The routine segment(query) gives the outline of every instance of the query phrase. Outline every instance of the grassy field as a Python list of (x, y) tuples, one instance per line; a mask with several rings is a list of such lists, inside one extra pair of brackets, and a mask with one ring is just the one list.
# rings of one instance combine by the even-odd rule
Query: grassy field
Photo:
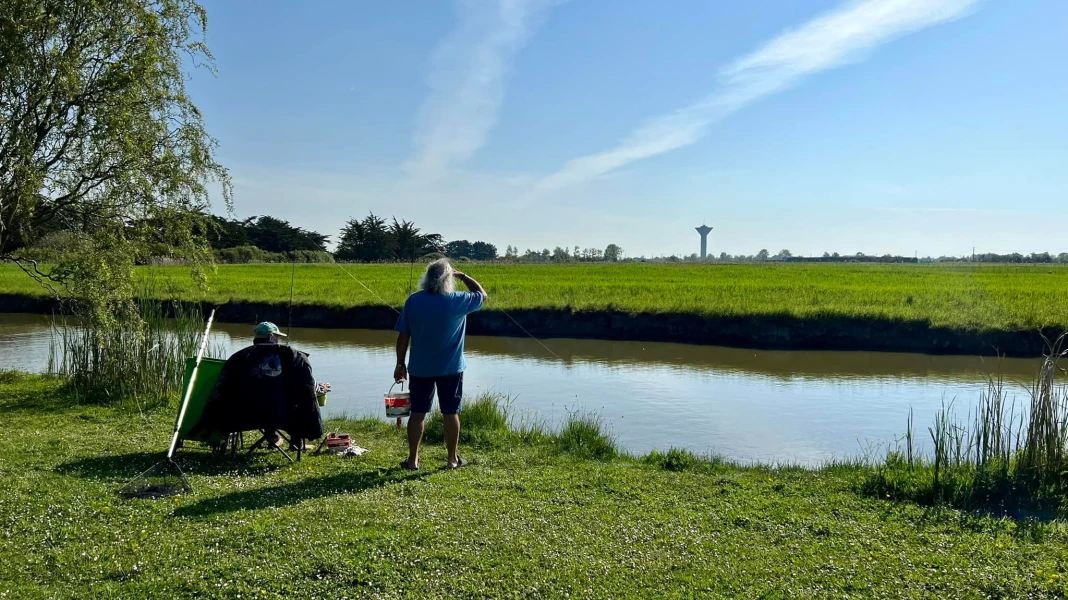
[(445, 455), (438, 444), (427, 449), (422, 472), (406, 473), (394, 467), (404, 454), (404, 439), (396, 429), (378, 422), (334, 422), (329, 425), (354, 433), (372, 453), (356, 460), (314, 455), (293, 466), (270, 454), (232, 463), (189, 452), (182, 460), (197, 493), (168, 500), (122, 500), (114, 493), (126, 480), (161, 458), (174, 408), (144, 415), (70, 402), (59, 380), (0, 373), (0, 536), (0, 598), (389, 598), (852, 597), (1055, 598), (1068, 596), (1068, 533), (1061, 523), (1021, 523), (869, 497), (857, 492), (867, 470), (844, 466), (816, 470), (744, 468), (718, 463), (621, 458), (598, 460), (577, 458), (565, 437), (528, 436), (471, 426), (464, 437), (482, 442), (464, 449), (474, 465), (454, 472), (437, 470)]
[[(932, 326), (977, 331), (1029, 331), (1041, 326), (1068, 328), (1068, 266), (994, 266), (810, 264), (721, 265), (649, 264), (500, 265), (476, 264), (465, 268), (485, 285), (493, 297), (488, 309), (555, 309), (573, 311), (610, 311), (736, 316), (788, 315), (807, 320), (832, 316), (930, 322)], [(297, 265), (294, 296), (296, 304), (338, 307), (382, 305), (400, 306), (410, 288), (408, 265), (343, 265)], [(216, 301), (239, 300), (284, 304), (289, 302), (291, 269), (289, 265), (223, 265), (210, 278), (208, 289), (196, 289), (183, 267), (144, 268), (141, 273), (156, 279), (161, 294), (174, 292), (186, 298)], [(10, 265), (0, 265), (0, 293), (41, 294), (41, 289)]]

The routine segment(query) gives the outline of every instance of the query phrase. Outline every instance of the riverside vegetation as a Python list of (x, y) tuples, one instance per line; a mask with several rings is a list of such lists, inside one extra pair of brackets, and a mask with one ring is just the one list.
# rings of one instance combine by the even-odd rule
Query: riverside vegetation
[[(884, 464), (836, 462), (817, 469), (738, 464), (676, 448), (636, 458), (620, 452), (595, 415), (572, 415), (556, 429), (542, 422), (512, 420), (502, 397), (482, 396), (466, 404), (462, 440), (474, 465), (454, 472), (435, 469), (444, 462), (440, 416), (429, 419), (424, 469), (414, 474), (396, 467), (406, 448), (403, 431), (376, 419), (332, 419), (327, 429), (351, 432), (371, 453), (355, 460), (315, 454), (292, 466), (269, 452), (237, 461), (189, 448), (179, 458), (197, 493), (160, 501), (124, 500), (114, 493), (121, 485), (160, 459), (173, 423), (180, 370), (165, 367), (186, 353), (188, 342), (171, 344), (163, 354), (143, 351), (168, 337), (148, 311), (135, 332), (116, 332), (102, 354), (86, 353), (80, 336), (59, 337), (58, 343), (88, 367), (127, 362), (131, 381), (119, 383), (120, 370), (102, 367), (88, 389), (73, 371), (61, 377), (0, 372), (0, 410), (6, 430), (0, 441), (1, 597), (348, 597), (402, 598), (505, 597), (789, 597), (854, 595), (864, 597), (1063, 597), (1068, 595), (1068, 530), (1064, 529), (1065, 391), (1054, 356), (1047, 360), (1036, 384), (1027, 426), (1021, 426), (999, 392), (985, 396), (972, 435), (946, 413), (932, 430), (935, 454), (892, 454)], [(201, 322), (193, 314), (177, 322), (176, 340), (194, 339)], [(139, 399), (138, 377), (170, 390), (162, 403), (154, 393)]]
[[(167, 440), (184, 356), (190, 353), (203, 319), (194, 306), (175, 308), (180, 319), (166, 326), (159, 303), (139, 302), (139, 321), (104, 330), (60, 329), (51, 369), (62, 376), (0, 375), (0, 409), (6, 428), (0, 443), (0, 515), (6, 542), (0, 550), (0, 597), (170, 596), (459, 597), (782, 596), (900, 596), (1057, 597), (1067, 596), (1065, 531), (1068, 411), (1054, 347), (1038, 378), (1028, 408), (1006, 407), (1004, 390), (994, 381), (971, 421), (957, 422), (948, 408), (930, 430), (933, 454), (918, 452), (911, 422), (904, 449), (879, 464), (841, 463), (814, 469), (737, 464), (676, 449), (635, 458), (621, 453), (596, 417), (574, 415), (556, 431), (538, 422), (513, 422), (500, 398), (482, 397), (465, 407), (463, 440), (476, 464), (454, 473), (427, 468), (413, 475), (394, 467), (404, 451), (404, 433), (375, 419), (334, 419), (328, 428), (352, 432), (373, 453), (357, 460), (314, 455), (293, 467), (268, 454), (233, 462), (193, 450), (180, 457), (198, 493), (160, 502), (120, 500), (114, 490), (159, 459)], [(672, 266), (524, 267), (477, 265), (478, 269), (496, 269), (500, 288), (515, 287), (507, 303), (560, 300), (533, 293), (547, 286), (595, 286), (602, 303), (626, 290), (612, 275), (641, 290), (670, 282), (680, 291), (699, 275), (747, 274), (746, 294), (767, 287), (772, 298), (800, 282), (790, 282), (793, 266), (700, 269)], [(970, 304), (981, 315), (993, 297), (1035, 297), (1035, 288), (1019, 277), (1033, 269), (916, 269), (830, 266), (821, 274), (837, 274), (839, 308), (883, 297), (894, 285), (939, 297), (953, 288), (975, 301), (977, 288), (986, 290), (986, 301)], [(228, 290), (279, 301), (285, 287), (279, 266), (221, 268), (208, 292), (184, 284), (175, 269), (147, 269), (139, 297), (199, 299)], [(302, 267), (298, 301), (351, 280), (341, 270)], [(398, 289), (403, 266), (361, 266), (356, 275), (373, 289)], [(440, 418), (428, 421), (427, 441), (441, 442)], [(443, 460), (439, 446), (425, 456), (426, 467)], [(729, 283), (702, 287), (729, 291)]]
[[(138, 317), (109, 328), (78, 326), (62, 317), (54, 318), (48, 372), (66, 377), (70, 392), (78, 402), (108, 405), (131, 403), (139, 410), (148, 410), (163, 406), (179, 393), (188, 357), (195, 355), (199, 344), (204, 317), (198, 305), (173, 300), (163, 303), (144, 299), (156, 293), (153, 285), (143, 285), (141, 297), (134, 301)], [(215, 356), (218, 349), (208, 346), (206, 356)]]
[(372, 453), (354, 460), (315, 454), (292, 466), (271, 453), (233, 462), (190, 449), (179, 455), (197, 493), (162, 501), (122, 500), (114, 490), (159, 459), (173, 421), (173, 409), (137, 412), (132, 405), (109, 407), (77, 403), (62, 378), (9, 373), (0, 374), (0, 408), (6, 432), (0, 439), (0, 536), (0, 596), (7, 598), (162, 597), (246, 598), (313, 597), (438, 598), (473, 597), (531, 598), (584, 597), (1064, 597), (1068, 592), (1068, 532), (1057, 522), (1021, 521), (905, 502), (865, 493), (870, 468), (842, 463), (813, 470), (734, 465), (676, 450), (639, 459), (620, 455), (595, 421), (577, 417), (554, 432), (536, 423), (511, 423), (499, 401), (486, 397), (465, 408), (464, 441), (475, 464), (454, 472), (432, 467), (445, 461), (436, 423), (430, 422), (424, 470), (410, 474), (395, 467), (406, 447), (402, 431), (376, 420), (330, 420), (328, 428), (350, 432)]
[(866, 489), (873, 494), (925, 503), (946, 502), (965, 509), (991, 510), (1019, 516), (1039, 515), (1045, 517), (1063, 515), (1068, 505), (1068, 386), (1063, 382), (1064, 371), (1058, 362), (1068, 354), (1066, 333), (1052, 343), (1047, 340), (1049, 350), (1028, 392), (1030, 403), (1021, 405), (1008, 401), (1008, 391), (1003, 381), (991, 378), (977, 406), (966, 419), (958, 419), (951, 406), (943, 406), (929, 431), (932, 452), (918, 456), (914, 450), (916, 442), (911, 414), (902, 451), (891, 452), (885, 462), (866, 483)]

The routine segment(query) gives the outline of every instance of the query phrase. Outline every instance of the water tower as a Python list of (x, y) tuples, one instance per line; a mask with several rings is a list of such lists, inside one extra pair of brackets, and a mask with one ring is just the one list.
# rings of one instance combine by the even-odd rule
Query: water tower
[(700, 258), (704, 260), (707, 256), (707, 235), (714, 229), (703, 224), (695, 229), (701, 235), (700, 254)]

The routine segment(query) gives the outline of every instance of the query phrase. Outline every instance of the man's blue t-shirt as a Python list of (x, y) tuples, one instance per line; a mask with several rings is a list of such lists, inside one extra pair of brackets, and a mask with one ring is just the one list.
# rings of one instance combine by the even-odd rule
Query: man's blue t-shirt
[(448, 294), (431, 294), (421, 290), (411, 295), (406, 301), (396, 327), (396, 332), (411, 335), (411, 346), (408, 369), (409, 375), (426, 378), (446, 376), (461, 373), (466, 369), (464, 354), (464, 343), (467, 315), (480, 309), (485, 301), (481, 293), (455, 292)]

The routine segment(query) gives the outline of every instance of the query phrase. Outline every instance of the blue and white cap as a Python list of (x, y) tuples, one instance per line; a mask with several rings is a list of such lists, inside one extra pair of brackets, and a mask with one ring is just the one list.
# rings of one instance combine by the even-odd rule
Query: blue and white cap
[(289, 337), (285, 334), (280, 332), (279, 328), (273, 322), (261, 322), (254, 328), (254, 336), (258, 338), (264, 338), (272, 335), (284, 337)]

